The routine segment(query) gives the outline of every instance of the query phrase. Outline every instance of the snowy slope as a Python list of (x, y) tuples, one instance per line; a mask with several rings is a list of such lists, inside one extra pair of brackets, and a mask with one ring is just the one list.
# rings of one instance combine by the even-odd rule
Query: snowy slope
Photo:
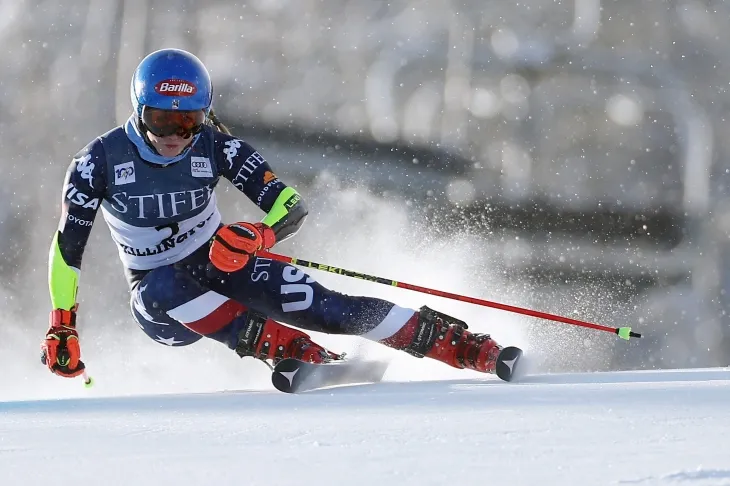
[[(316, 341), (339, 352), (393, 360), (384, 383), (292, 396), (272, 391), (265, 365), (251, 358), (242, 360), (220, 343), (204, 340), (185, 348), (168, 348), (148, 339), (131, 320), (125, 299), (114, 313), (105, 284), (110, 277), (91, 260), (82, 290), (82, 354), (98, 385), (87, 391), (77, 381), (53, 377), (38, 361), (39, 342), (47, 326), (47, 310), (41, 305), (35, 315), (5, 315), (0, 350), (4, 365), (0, 380), (0, 486), (69, 485), (151, 485), (378, 486), (395, 485), (504, 486), (531, 485), (672, 484), (685, 485), (730, 484), (730, 454), (725, 449), (730, 436), (730, 371), (725, 369), (534, 376), (516, 385), (449, 367), (353, 339), (313, 334)], [(612, 302), (598, 289), (568, 289), (543, 295), (551, 306), (536, 305), (537, 292), (503, 276), (483, 241), (468, 234), (436, 238), (428, 228), (418, 227), (402, 208), (356, 190), (334, 191), (323, 185), (312, 205), (337, 210), (302, 232), (291, 254), (401, 281), (613, 325), (626, 325), (621, 313), (625, 304)], [(385, 298), (415, 309), (424, 304), (467, 321), (474, 332), (490, 332), (500, 343), (521, 346), (529, 356), (566, 363), (571, 370), (602, 369), (633, 346), (607, 333), (590, 334), (548, 323), (535, 323), (507, 313), (320, 272), (314, 274), (319, 282), (345, 293)], [(321, 247), (322, 235), (328, 235), (328, 245)]]
[(470, 485), (730, 484), (730, 410), (730, 370), (704, 369), (531, 376), (518, 384), (506, 384), (493, 378), (410, 382), (389, 382), (290, 396), (266, 390), (75, 399), (0, 402), (0, 476), (7, 485), (161, 485), (294, 485), (333, 484), (358, 485)]

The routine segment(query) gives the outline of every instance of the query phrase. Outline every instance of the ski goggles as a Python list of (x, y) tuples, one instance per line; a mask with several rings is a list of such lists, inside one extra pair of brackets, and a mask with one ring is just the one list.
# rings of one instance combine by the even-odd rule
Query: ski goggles
[(154, 135), (160, 137), (164, 137), (176, 135), (187, 138), (201, 131), (206, 118), (204, 110), (185, 111), (177, 110), (164, 110), (145, 106), (142, 111), (141, 119), (146, 129)]

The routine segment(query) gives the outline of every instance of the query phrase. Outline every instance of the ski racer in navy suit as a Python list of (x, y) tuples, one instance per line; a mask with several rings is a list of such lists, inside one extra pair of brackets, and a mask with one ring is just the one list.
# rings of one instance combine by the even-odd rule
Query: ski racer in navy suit
[[(425, 307), (415, 311), (381, 299), (346, 295), (327, 289), (297, 267), (255, 256), (257, 252), (293, 236), (304, 222), (308, 211), (301, 194), (280, 180), (263, 156), (244, 141), (232, 136), (211, 111), (213, 91), (209, 72), (197, 57), (183, 50), (164, 49), (145, 56), (135, 71), (131, 83), (132, 113), (126, 123), (94, 139), (72, 159), (63, 184), (63, 207), (58, 230), (54, 233), (49, 256), (50, 324), (42, 344), (42, 360), (51, 372), (66, 378), (84, 373), (77, 329), (77, 296), (82, 256), (99, 208), (115, 242), (131, 289), (130, 310), (139, 327), (153, 340), (167, 346), (187, 346), (205, 337), (220, 341), (242, 357), (254, 357), (273, 364), (288, 356), (320, 364), (340, 357), (312, 341), (306, 330), (337, 334), (357, 335), (416, 356), (434, 358), (454, 367), (493, 373), (500, 348), (488, 335), (471, 333), (463, 322)], [(216, 202), (215, 188), (221, 178), (227, 179), (266, 214), (261, 221), (223, 224)]]

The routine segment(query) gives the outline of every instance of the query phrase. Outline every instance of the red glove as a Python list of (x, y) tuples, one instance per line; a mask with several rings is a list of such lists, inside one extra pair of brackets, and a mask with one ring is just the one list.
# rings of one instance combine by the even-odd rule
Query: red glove
[(217, 269), (230, 273), (242, 269), (257, 251), (270, 248), (275, 244), (276, 238), (274, 231), (262, 223), (254, 223), (240, 222), (221, 227), (214, 236), (209, 252), (209, 259)]
[(41, 345), (41, 362), (48, 367), (51, 372), (63, 377), (74, 377), (82, 374), (85, 368), (84, 364), (80, 359), (80, 349), (78, 335), (75, 328), (76, 322), (76, 306), (70, 310), (58, 309), (52, 310), (49, 317), (50, 325), (45, 338)]

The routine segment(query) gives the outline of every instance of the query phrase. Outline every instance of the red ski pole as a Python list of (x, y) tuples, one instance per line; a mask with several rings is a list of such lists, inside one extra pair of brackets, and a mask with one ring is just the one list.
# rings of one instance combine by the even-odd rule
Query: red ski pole
[(616, 328), (592, 323), (553, 314), (490, 301), (433, 289), (360, 273), (324, 264), (304, 260), (265, 251), (261, 251), (256, 254), (259, 257), (302, 266), (340, 275), (356, 278), (442, 297), (529, 316), (602, 331), (613, 333), (628, 341), (631, 337), (640, 338), (642, 334), (631, 331), (631, 327), (620, 327)]

